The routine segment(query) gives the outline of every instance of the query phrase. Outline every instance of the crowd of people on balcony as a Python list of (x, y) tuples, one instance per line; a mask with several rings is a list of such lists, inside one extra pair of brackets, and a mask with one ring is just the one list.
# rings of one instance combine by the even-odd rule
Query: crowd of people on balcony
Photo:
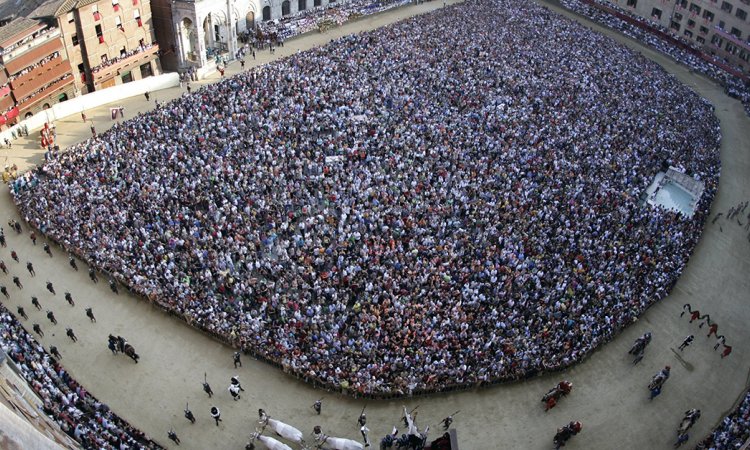
[(96, 73), (103, 69), (114, 65), (133, 56), (151, 49), (157, 44), (153, 43), (140, 43), (137, 47), (129, 51), (121, 53), (120, 56), (112, 58), (103, 58), (101, 64), (92, 68), (91, 71), (92, 73)]
[[(198, 327), (309, 380), (363, 395), (394, 395), (511, 380), (571, 365), (611, 338), (672, 289), (697, 242), (718, 182), (720, 130), (711, 105), (647, 58), (527, 0), (468, 1), (373, 31), (349, 36), (188, 93), (74, 147), (12, 183), (15, 203), (33, 226), (140, 294)], [(693, 218), (643, 204), (641, 198), (657, 173), (672, 165), (706, 184)]]
[(56, 58), (60, 55), (59, 51), (56, 51), (51, 54), (37, 62), (22, 69), (9, 77), (7, 81), (11, 82), (24, 75), (33, 71)]
[(86, 449), (96, 449), (119, 450), (124, 448), (141, 449), (157, 449), (161, 447), (151, 441), (141, 432), (131, 426), (111, 411), (106, 404), (100, 402), (70, 376), (57, 360), (51, 356), (4, 306), (0, 305), (0, 345), (13, 362), (29, 385), (43, 402), (43, 412), (60, 426), (63, 431), (82, 445)]

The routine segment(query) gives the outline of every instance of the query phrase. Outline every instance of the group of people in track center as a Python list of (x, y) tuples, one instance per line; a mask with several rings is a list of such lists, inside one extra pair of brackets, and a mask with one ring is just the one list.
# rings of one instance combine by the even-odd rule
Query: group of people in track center
[[(280, 364), (290, 373), (332, 389), (372, 396), (405, 395), (518, 379), (571, 365), (635, 320), (648, 306), (666, 296), (681, 273), (697, 241), (717, 185), (720, 130), (711, 105), (645, 57), (529, 1), (468, 1), (370, 32), (339, 38), (327, 45), (225, 79), (146, 112), (60, 154), (10, 183), (16, 205), (32, 225), (155, 303), (237, 347)], [(694, 217), (642, 205), (641, 195), (660, 167), (677, 167), (706, 184)], [(529, 45), (541, 29), (552, 36), (544, 45)]]

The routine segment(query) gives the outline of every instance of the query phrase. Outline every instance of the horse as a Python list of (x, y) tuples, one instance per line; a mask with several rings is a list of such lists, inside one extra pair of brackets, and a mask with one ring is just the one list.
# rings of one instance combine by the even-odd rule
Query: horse
[(572, 389), (572, 384), (568, 381), (560, 381), (556, 386), (551, 389), (543, 396), (541, 400), (545, 405), (545, 412), (554, 407), (560, 399), (570, 393)]
[(251, 441), (257, 440), (263, 443), (267, 449), (272, 450), (291, 450), (293, 449), (289, 446), (271, 437), (261, 435), (257, 430), (256, 432), (251, 435)]
[(679, 426), (677, 430), (677, 435), (679, 436), (686, 433), (695, 423), (701, 415), (700, 410), (694, 409), (686, 411), (685, 415)]
[(264, 413), (260, 418), (259, 422), (263, 427), (268, 426), (278, 435), (292, 442), (303, 444), (304, 443), (303, 434), (301, 431), (292, 426), (280, 421), (271, 418)]
[(135, 364), (136, 362), (137, 364), (140, 357), (135, 351), (134, 347), (128, 343), (127, 342), (124, 346), (123, 351), (127, 356), (134, 360)]

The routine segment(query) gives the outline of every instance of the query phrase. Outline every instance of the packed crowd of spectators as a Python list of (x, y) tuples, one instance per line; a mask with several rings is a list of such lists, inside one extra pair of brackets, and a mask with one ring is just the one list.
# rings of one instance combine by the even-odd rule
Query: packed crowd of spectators
[(274, 36), (279, 40), (286, 40), (298, 35), (317, 30), (324, 24), (341, 25), (354, 17), (373, 14), (412, 3), (413, 0), (350, 0), (352, 1), (329, 3), (324, 6), (315, 7), (298, 13), (275, 20), (258, 22), (257, 27), (262, 36)]
[(120, 418), (78, 384), (52, 356), (27, 332), (17, 320), (4, 306), (0, 305), (0, 345), (19, 369), (21, 374), (43, 402), (43, 412), (58, 424), (62, 430), (82, 445), (86, 449), (104, 450), (139, 449), (157, 449), (161, 447), (151, 441), (142, 433)]
[(711, 435), (702, 441), (696, 446), (696, 450), (731, 450), (740, 449), (746, 442), (750, 441), (750, 392), (748, 392), (737, 409), (723, 419), (720, 425), (712, 431)]
[[(351, 35), (187, 94), (76, 146), (10, 184), (17, 205), (28, 223), (191, 324), (309, 380), (360, 395), (398, 395), (515, 379), (571, 365), (602, 344), (671, 290), (696, 244), (718, 183), (720, 129), (710, 104), (646, 58), (530, 1), (469, 1), (370, 32)], [(707, 186), (693, 219), (642, 204), (643, 195), (656, 173), (668, 166), (680, 167)]]
[[(693, 70), (717, 81), (724, 87), (726, 93), (742, 102), (746, 112), (750, 116), (750, 87), (739, 78), (722, 69), (720, 65), (729, 63), (715, 56), (704, 55), (713, 59), (718, 64), (714, 64), (699, 56), (703, 51), (697, 44), (675, 33), (671, 30), (655, 22), (643, 18), (615, 4), (601, 0), (593, 0), (605, 8), (610, 9), (630, 18), (630, 22), (599, 8), (591, 5), (585, 1), (579, 0), (560, 0), (563, 6), (594, 21), (616, 30), (665, 54)], [(664, 36), (679, 42), (680, 46), (667, 41)], [(641, 27), (634, 25), (634, 21), (639, 23)], [(650, 31), (646, 30), (641, 26), (646, 26)]]

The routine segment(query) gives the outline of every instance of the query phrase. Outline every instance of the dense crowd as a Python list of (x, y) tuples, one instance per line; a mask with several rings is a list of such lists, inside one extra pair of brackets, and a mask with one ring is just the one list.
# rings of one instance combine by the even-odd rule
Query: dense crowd
[(75, 381), (55, 359), (30, 335), (4, 306), (0, 305), (0, 345), (20, 370), (21, 374), (43, 402), (43, 412), (58, 424), (62, 430), (82, 445), (86, 449), (110, 449), (114, 450), (131, 449), (156, 449), (161, 448), (112, 412), (106, 405), (100, 402)]
[[(722, 69), (719, 65), (723, 64), (730, 66), (727, 61), (715, 56), (704, 55), (713, 59), (718, 65), (701, 58), (699, 54), (704, 53), (698, 44), (680, 36), (671, 30), (659, 24), (636, 15), (630, 11), (610, 2), (602, 0), (593, 0), (605, 7), (628, 17), (630, 21), (625, 20), (581, 0), (561, 0), (561, 4), (567, 8), (592, 20), (618, 31), (663, 53), (693, 70), (717, 81), (723, 86), (727, 94), (740, 100), (743, 104), (746, 112), (750, 115), (750, 88), (740, 79)], [(679, 45), (669, 42), (665, 37), (675, 40)], [(650, 32), (642, 27), (647, 27)], [(642, 26), (637, 26), (635, 22)]]
[[(581, 359), (670, 291), (696, 244), (717, 186), (720, 130), (710, 105), (649, 60), (530, 1), (467, 1), (371, 32), (352, 35), (195, 91), (74, 147), (10, 184), (16, 204), (33, 226), (191, 324), (283, 366), (306, 379), (359, 394), (394, 395), (514, 379), (565, 367)], [(642, 195), (656, 173), (671, 165), (704, 182), (707, 188), (692, 219), (642, 204)]]
[(350, 0), (352, 1), (328, 3), (324, 6), (315, 7), (292, 15), (283, 17), (279, 19), (259, 22), (257, 28), (259, 35), (264, 37), (273, 36), (278, 40), (286, 40), (301, 34), (320, 29), (326, 24), (337, 26), (342, 24), (355, 17), (374, 14), (411, 3), (413, 0)]
[(723, 419), (720, 425), (715, 428), (710, 435), (696, 446), (696, 450), (730, 450), (739, 449), (750, 440), (750, 392), (748, 392), (737, 409)]

